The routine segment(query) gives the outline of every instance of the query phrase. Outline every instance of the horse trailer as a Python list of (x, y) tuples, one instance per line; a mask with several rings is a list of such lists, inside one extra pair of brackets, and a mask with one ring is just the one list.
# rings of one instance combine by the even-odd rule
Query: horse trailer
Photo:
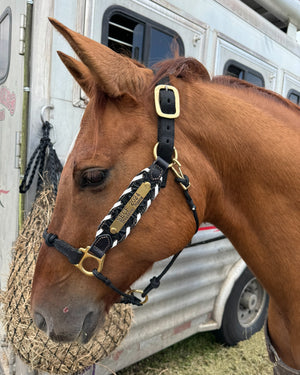
[[(296, 103), (300, 103), (300, 15), (300, 4), (298, 0), (85, 0), (2, 0), (0, 6), (0, 214), (1, 231), (0, 244), (0, 289), (5, 291), (12, 254), (12, 249), (25, 215), (30, 210), (35, 194), (32, 188), (25, 196), (19, 195), (19, 185), (30, 157), (41, 137), (41, 116), (52, 124), (50, 135), (60, 160), (63, 164), (73, 141), (76, 136), (87, 99), (84, 92), (66, 71), (55, 51), (60, 50), (72, 56), (73, 52), (63, 38), (55, 31), (48, 21), (50, 15), (70, 28), (135, 59), (149, 67), (161, 60), (172, 57), (174, 53), (195, 58), (201, 61), (212, 76), (225, 74), (237, 77), (276, 92)], [(198, 332), (216, 330), (225, 343), (231, 345), (248, 337), (262, 327), (267, 309), (268, 296), (229, 241), (215, 226), (204, 222), (164, 279), (159, 289), (150, 294), (149, 302), (142, 307), (134, 308), (134, 322), (130, 331), (119, 347), (100, 363), (106, 366), (97, 366), (93, 371), (99, 375), (117, 371)], [(11, 350), (5, 339), (5, 328), (0, 325), (0, 374), (15, 375), (38, 373), (25, 365)], [(142, 289), (153, 275), (159, 274), (169, 260), (162, 260), (135, 283), (134, 288)]]

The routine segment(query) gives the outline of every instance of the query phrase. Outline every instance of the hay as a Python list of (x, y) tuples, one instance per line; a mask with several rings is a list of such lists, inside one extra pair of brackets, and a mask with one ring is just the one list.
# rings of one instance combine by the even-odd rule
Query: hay
[(217, 342), (213, 333), (199, 333), (184, 340), (158, 353), (123, 370), (118, 371), (118, 375), (220, 375), (269, 375), (273, 374), (273, 365), (269, 360), (265, 342), (263, 328), (261, 331), (253, 335), (250, 339), (240, 342), (237, 346), (231, 347), (224, 346)]
[(55, 195), (50, 187), (43, 190), (35, 201), (31, 211), (25, 222), (21, 233), (17, 239), (6, 292), (0, 292), (0, 300), (3, 304), (4, 317), (4, 324), (8, 340), (12, 345), (15, 352), (32, 368), (56, 374), (74, 373), (82, 371), (105, 357), (118, 346), (129, 330), (132, 318), (132, 309), (129, 305), (115, 304), (108, 315), (102, 330), (87, 343), (83, 345), (78, 343), (66, 344), (59, 344), (50, 340), (45, 333), (37, 329), (32, 320), (30, 313), (30, 304), (31, 284), (43, 230), (49, 223), (55, 200)]

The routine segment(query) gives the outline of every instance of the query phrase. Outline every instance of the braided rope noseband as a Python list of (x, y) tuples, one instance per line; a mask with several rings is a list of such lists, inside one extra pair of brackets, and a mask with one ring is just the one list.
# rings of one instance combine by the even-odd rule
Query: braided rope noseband
[[(94, 276), (122, 296), (121, 302), (140, 306), (148, 300), (148, 293), (160, 285), (160, 280), (173, 264), (180, 253), (175, 254), (160, 275), (151, 279), (149, 285), (143, 290), (131, 290), (126, 294), (111, 283), (112, 282), (101, 273), (107, 251), (116, 246), (127, 237), (149, 207), (158, 194), (161, 188), (166, 186), (167, 175), (170, 167), (176, 176), (175, 180), (183, 189), (186, 200), (194, 216), (197, 231), (199, 226), (199, 222), (195, 206), (188, 192), (189, 185), (189, 178), (182, 173), (174, 144), (174, 119), (179, 116), (179, 95), (176, 88), (167, 84), (169, 81), (167, 76), (159, 82), (155, 89), (155, 105), (158, 116), (158, 142), (154, 148), (154, 154), (155, 160), (150, 167), (146, 168), (135, 176), (128, 187), (101, 222), (98, 228), (95, 239), (92, 245), (85, 248), (76, 249), (66, 242), (58, 238), (55, 234), (49, 233), (45, 230), (43, 236), (48, 247), (54, 247), (82, 272), (89, 276)], [(86, 258), (92, 258), (97, 261), (98, 267), (92, 271), (86, 270), (83, 264)], [(144, 300), (139, 299), (133, 293), (140, 293)]]

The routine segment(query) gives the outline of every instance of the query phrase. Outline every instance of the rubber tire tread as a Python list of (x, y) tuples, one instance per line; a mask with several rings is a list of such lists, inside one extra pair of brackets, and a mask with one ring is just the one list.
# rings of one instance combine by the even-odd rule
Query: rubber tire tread
[(239, 322), (237, 314), (238, 307), (237, 305), (240, 298), (242, 292), (244, 288), (247, 284), (254, 276), (250, 270), (247, 267), (235, 283), (230, 295), (226, 303), (223, 316), (222, 325), (220, 329), (214, 332), (217, 340), (221, 343), (227, 346), (235, 346), (239, 342), (250, 338), (254, 334), (259, 331), (260, 331), (264, 324), (266, 318), (268, 306), (269, 299), (268, 294), (265, 301), (264, 306), (261, 312), (259, 317), (252, 326), (246, 328), (242, 326)]

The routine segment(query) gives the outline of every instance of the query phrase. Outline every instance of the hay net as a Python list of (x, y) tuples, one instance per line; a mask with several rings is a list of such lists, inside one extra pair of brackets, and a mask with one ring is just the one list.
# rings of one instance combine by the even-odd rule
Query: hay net
[(132, 318), (132, 309), (129, 305), (115, 304), (106, 318), (104, 326), (87, 344), (72, 343), (68, 344), (62, 344), (51, 341), (45, 333), (37, 329), (32, 320), (30, 312), (30, 298), (32, 281), (43, 230), (48, 226), (55, 202), (55, 194), (52, 187), (44, 187), (38, 195), (27, 218), (24, 223), (23, 228), (16, 242), (6, 291), (0, 293), (0, 301), (3, 305), (3, 322), (8, 340), (19, 357), (32, 368), (51, 373), (60, 374), (77, 373), (94, 364), (104, 358), (118, 346), (129, 330)]

